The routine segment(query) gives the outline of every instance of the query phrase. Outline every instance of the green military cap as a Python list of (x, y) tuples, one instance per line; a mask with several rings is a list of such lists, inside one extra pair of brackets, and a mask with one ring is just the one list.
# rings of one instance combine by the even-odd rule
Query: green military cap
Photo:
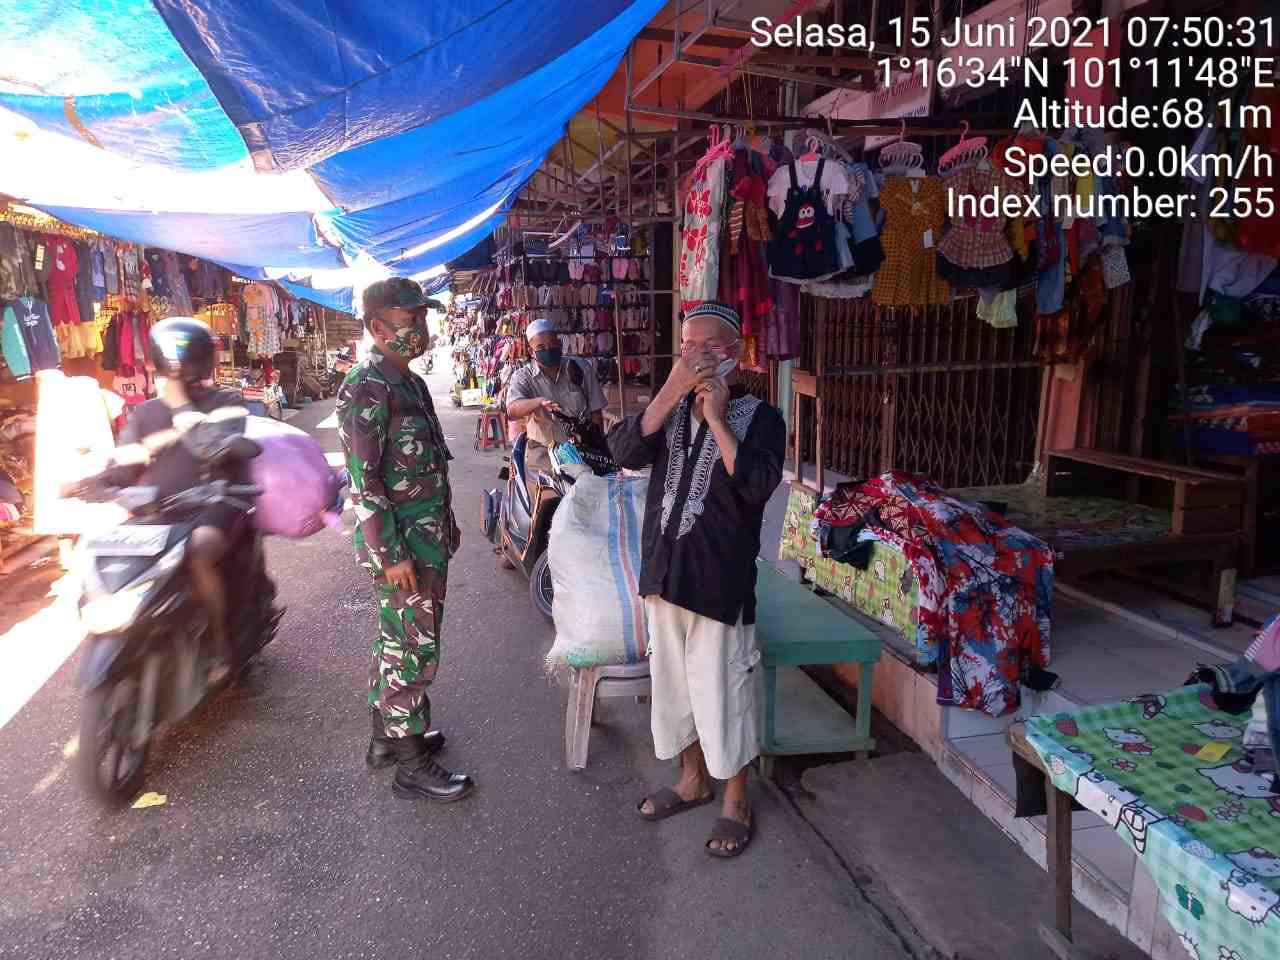
[(363, 316), (367, 318), (376, 310), (386, 307), (394, 307), (410, 310), (429, 308), (443, 311), (444, 307), (439, 301), (426, 297), (418, 283), (408, 278), (391, 278), (378, 281), (366, 288), (363, 294)]

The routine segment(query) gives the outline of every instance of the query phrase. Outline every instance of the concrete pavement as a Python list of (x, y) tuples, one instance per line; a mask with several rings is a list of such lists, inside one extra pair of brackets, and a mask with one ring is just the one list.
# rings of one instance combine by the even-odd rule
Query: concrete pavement
[[(451, 737), (442, 762), (472, 774), (480, 785), (473, 797), (451, 807), (417, 805), (392, 798), (386, 773), (370, 774), (362, 763), (368, 725), (362, 696), (375, 604), (346, 539), (325, 531), (303, 542), (272, 541), (269, 561), (288, 611), (278, 638), (242, 685), (213, 702), (198, 719), (170, 732), (154, 752), (146, 788), (166, 795), (164, 805), (105, 814), (88, 803), (70, 768), (78, 716), (74, 653), (0, 731), (0, 958), (307, 958), (739, 958), (900, 958), (929, 955), (900, 916), (873, 903), (861, 882), (777, 791), (752, 782), (758, 829), (751, 851), (738, 861), (713, 860), (701, 848), (716, 811), (711, 806), (658, 825), (641, 822), (632, 809), (642, 792), (670, 781), (672, 769), (652, 758), (645, 707), (617, 700), (605, 703), (585, 773), (566, 773), (562, 755), (565, 692), (546, 681), (541, 664), (553, 631), (534, 611), (519, 573), (500, 570), (478, 531), (480, 489), (495, 485), (502, 454), (471, 451), (474, 414), (452, 408), (443, 369), (429, 380), (454, 453), (453, 482), (465, 543), (451, 570), (440, 674), (432, 693), (436, 723)], [(293, 421), (337, 450), (329, 403), (314, 405)], [(10, 663), (39, 655), (11, 645), (0, 652)]]

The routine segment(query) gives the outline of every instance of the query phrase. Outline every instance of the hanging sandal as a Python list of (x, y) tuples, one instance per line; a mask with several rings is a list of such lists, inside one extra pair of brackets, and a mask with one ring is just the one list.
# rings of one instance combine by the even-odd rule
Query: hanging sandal
[[(673, 790), (669, 788), (665, 788), (645, 797), (637, 804), (636, 810), (642, 818), (648, 821), (659, 821), (694, 808), (709, 804), (715, 799), (714, 792), (705, 797), (687, 801), (682, 798)], [(653, 813), (644, 813), (642, 808), (646, 800), (653, 806)]]
[[(708, 854), (718, 858), (734, 858), (741, 855), (748, 847), (752, 839), (754, 819), (751, 824), (744, 824), (733, 819), (721, 817), (716, 820), (705, 847)], [(716, 841), (736, 843), (733, 849), (713, 848), (710, 844)]]

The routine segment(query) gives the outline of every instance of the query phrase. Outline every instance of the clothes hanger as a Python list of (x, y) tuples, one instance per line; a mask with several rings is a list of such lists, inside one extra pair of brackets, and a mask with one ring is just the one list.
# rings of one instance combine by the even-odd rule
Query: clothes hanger
[(815, 130), (807, 130), (806, 134), (810, 145), (816, 144), (846, 163), (854, 163), (850, 154), (835, 138)]
[(826, 146), (834, 146), (834, 138), (831, 134), (831, 119), (829, 114), (825, 117), (828, 129), (828, 135), (824, 138), (820, 131), (812, 129), (806, 131), (807, 143), (809, 151), (801, 160), (815, 160), (819, 158), (821, 147)]
[(987, 140), (985, 136), (968, 138), (969, 122), (963, 121), (961, 139), (956, 145), (946, 151), (939, 160), (937, 170), (939, 176), (946, 178), (986, 160), (988, 153)]
[(905, 118), (901, 122), (901, 131), (898, 138), (880, 148), (879, 163), (882, 172), (887, 176), (900, 176), (923, 177), (923, 150), (919, 144), (905, 140)]
[(709, 163), (721, 157), (733, 154), (733, 141), (730, 135), (729, 126), (712, 125), (708, 131), (709, 149), (695, 165), (694, 171), (695, 175)]

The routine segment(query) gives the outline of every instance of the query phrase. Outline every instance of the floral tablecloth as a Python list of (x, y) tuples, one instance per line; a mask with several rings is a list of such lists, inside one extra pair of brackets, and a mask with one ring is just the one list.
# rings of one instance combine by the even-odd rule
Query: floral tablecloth
[[(790, 492), (779, 549), (780, 559), (795, 561), (812, 575), (813, 582), (867, 616), (899, 631), (906, 642), (915, 646), (920, 638), (918, 611), (918, 582), (907, 557), (894, 546), (880, 542), (869, 544), (869, 561), (865, 570), (823, 557), (812, 529), (813, 513), (818, 501), (816, 493), (793, 486)], [(919, 662), (932, 662), (937, 656), (936, 646), (916, 649)]]
[(1100, 816), (1132, 847), (1162, 893), (1164, 912), (1190, 956), (1202, 960), (1274, 960), (1280, 956), (1280, 795), (1271, 794), (1269, 774), (1254, 773), (1243, 761), (1241, 739), (1248, 716), (1233, 716), (1216, 708), (1206, 686), (1198, 685), (1085, 708), (1076, 713), (1031, 717), (1025, 733), (1057, 787)]

